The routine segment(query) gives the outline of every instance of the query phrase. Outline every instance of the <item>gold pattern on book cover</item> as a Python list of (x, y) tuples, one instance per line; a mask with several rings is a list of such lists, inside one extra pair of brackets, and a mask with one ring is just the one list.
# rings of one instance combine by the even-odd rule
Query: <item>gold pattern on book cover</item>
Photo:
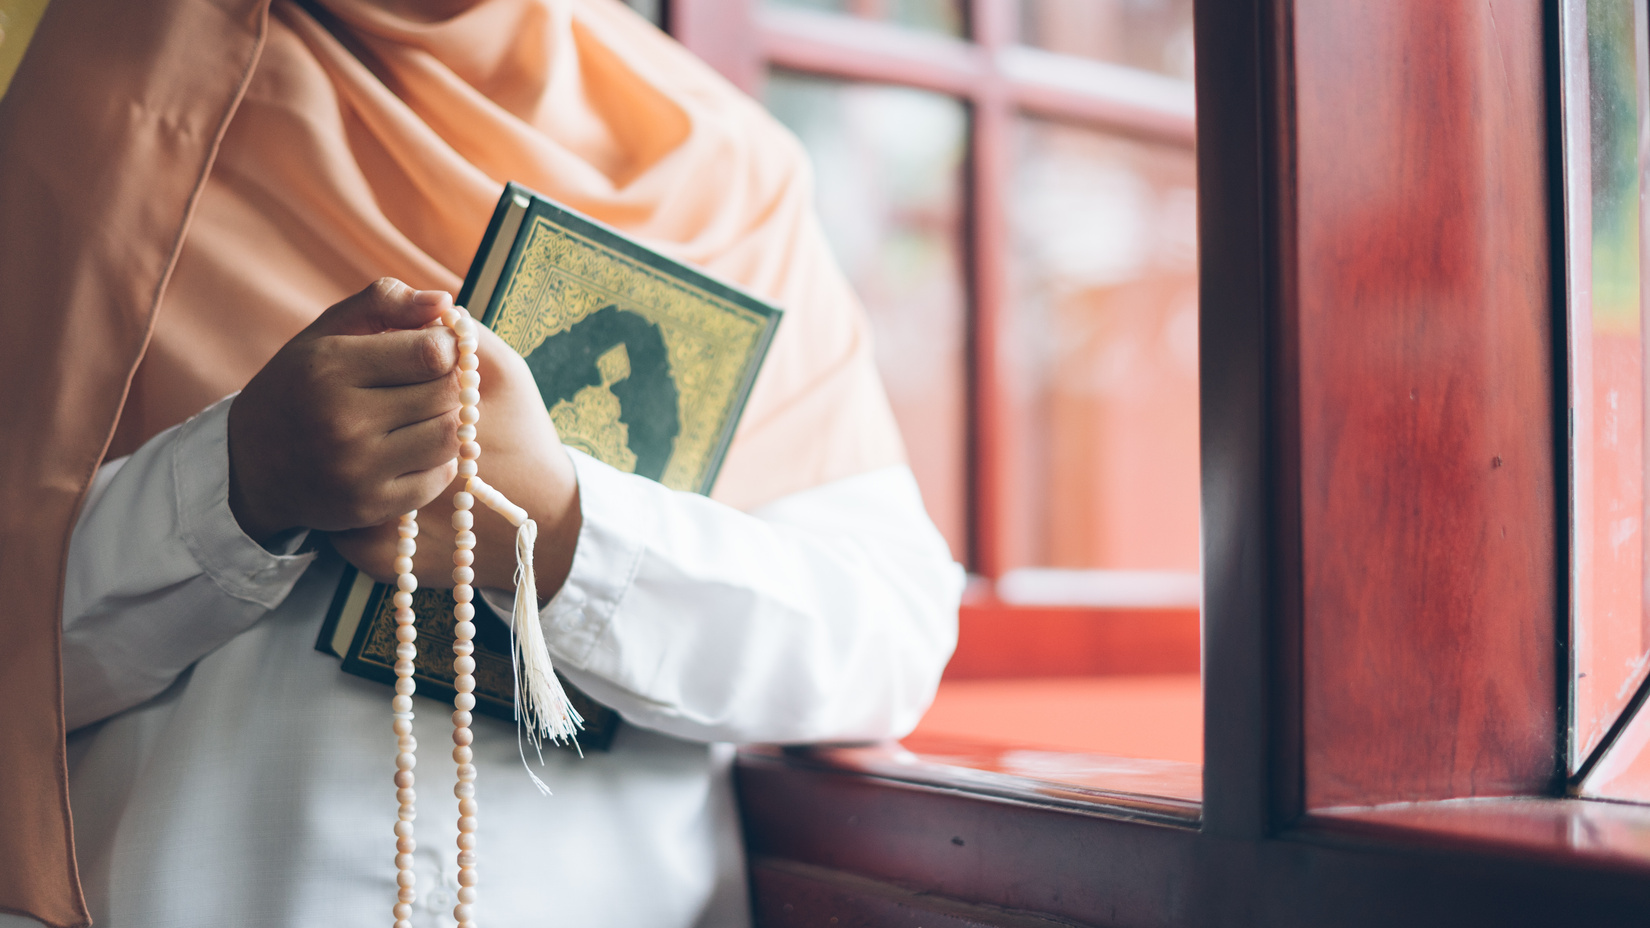
[[(490, 327), (525, 358), (547, 339), (567, 330), (607, 305), (637, 313), (659, 327), (680, 398), (681, 429), (660, 482), (673, 489), (697, 490), (712, 465), (718, 438), (734, 410), (752, 348), (763, 335), (768, 319), (748, 308), (670, 276), (629, 255), (561, 227), (542, 217), (534, 217), (516, 267)], [(625, 469), (598, 449), (625, 448), (625, 437), (614, 430), (623, 427), (599, 393), (612, 394), (604, 387), (587, 389), (589, 397), (576, 396), (555, 420), (563, 441)]]

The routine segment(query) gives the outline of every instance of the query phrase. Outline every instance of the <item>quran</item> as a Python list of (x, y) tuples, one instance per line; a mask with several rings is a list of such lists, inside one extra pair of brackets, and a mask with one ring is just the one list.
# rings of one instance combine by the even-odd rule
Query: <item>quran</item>
[[(620, 470), (649, 477), (672, 489), (709, 493), (782, 312), (777, 308), (664, 255), (515, 183), (507, 184), (456, 300), (526, 359), (563, 443)], [(347, 566), (317, 640), (316, 649), (341, 658), (344, 672), (393, 684), (396, 643), (392, 587)], [(418, 589), (413, 595), (419, 646), (414, 671), (418, 694), (450, 700), (455, 692), (451, 657), (453, 596), (445, 589)], [(477, 711), (513, 720), (513, 677), (508, 622), (476, 598), (475, 672)], [(580, 749), (606, 750), (618, 726), (618, 716), (562, 679), (571, 704), (585, 720)]]

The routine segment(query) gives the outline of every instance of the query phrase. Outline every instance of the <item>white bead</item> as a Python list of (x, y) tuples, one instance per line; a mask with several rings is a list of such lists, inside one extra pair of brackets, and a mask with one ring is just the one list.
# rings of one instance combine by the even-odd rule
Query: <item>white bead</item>
[(411, 887), (404, 887), (398, 891), (398, 897), (400, 901), (410, 903), (416, 900), (416, 890)]
[(454, 618), (459, 621), (466, 622), (473, 620), (475, 613), (475, 608), (472, 602), (460, 602), (455, 605), (454, 610)]
[(471, 640), (462, 640), (455, 640), (452, 649), (456, 655), (470, 655), (474, 653), (475, 646)]
[(454, 790), (455, 796), (461, 799), (469, 798), (473, 798), (475, 794), (475, 785), (471, 782), (467, 782), (461, 781), (455, 784)]
[(396, 652), (396, 657), (400, 660), (413, 660), (417, 654), (417, 647), (409, 642), (404, 642), (397, 645)]
[(459, 604), (468, 604), (472, 602), (474, 593), (473, 588), (467, 584), (460, 584), (455, 586), (452, 591), (455, 601)]
[(409, 919), (412, 911), (412, 906), (408, 904), (399, 902), (393, 907), (392, 914), (398, 920)]
[(472, 833), (476, 832), (477, 822), (474, 816), (461, 816), (458, 821), (458, 828), (461, 833)]
[(468, 388), (464, 388), (460, 390), (459, 399), (461, 406), (476, 406), (481, 399), (479, 390), (473, 387)]
[[(400, 752), (412, 752), (416, 751), (416, 737), (410, 734), (407, 734), (397, 737), (397, 745)], [(406, 802), (411, 800), (402, 800)]]
[(395, 718), (392, 723), (392, 730), (398, 735), (406, 735), (410, 733), (412, 728), (412, 723), (410, 719), (402, 718)]
[(455, 763), (462, 764), (471, 763), (473, 759), (472, 748), (465, 746), (454, 747), (452, 753), (452, 757)]
[(401, 837), (397, 839), (397, 851), (404, 853), (410, 853), (416, 850), (417, 845), (415, 837), (410, 836)]
[(454, 906), (453, 912), (455, 919), (461, 924), (471, 920), (472, 906), (464, 903), (460, 903)]
[(392, 595), (392, 605), (398, 609), (411, 608), (413, 604), (413, 595), (409, 592), (398, 591)]
[(475, 370), (465, 370), (461, 369), (459, 375), (459, 384), (462, 389), (479, 388), (480, 378), (479, 372)]
[(457, 858), (457, 862), (460, 867), (466, 869), (473, 868), (477, 861), (477, 854), (472, 850), (458, 852)]
[(392, 711), (399, 712), (408, 712), (412, 711), (413, 705), (410, 695), (398, 695), (392, 699)]
[(461, 353), (474, 353), (477, 349), (479, 345), (479, 341), (474, 335), (462, 336), (457, 341), (458, 349)]
[(453, 663), (453, 667), (456, 672), (462, 674), (472, 674), (475, 669), (475, 662), (473, 658), (469, 656), (458, 656)]
[[(477, 433), (475, 425), (461, 425), (457, 431), (457, 437), (462, 442), (475, 440)], [(460, 507), (464, 509), (469, 507)]]
[(473, 406), (462, 406), (459, 411), (459, 416), (461, 424), (475, 424), (479, 419), (479, 410)]
[[(410, 823), (414, 821), (417, 816), (415, 804), (409, 803), (400, 806), (398, 812), (398, 819)], [(405, 787), (410, 789), (412, 787)]]
[(396, 865), (399, 870), (408, 870), (412, 868), (413, 864), (413, 858), (411, 854), (397, 854), (395, 859)]
[(476, 460), (464, 460), (460, 459), (458, 465), (458, 475), (461, 477), (471, 477), (476, 475), (478, 471)]
[(406, 539), (416, 538), (418, 534), (418, 527), (416, 522), (409, 522), (403, 521), (398, 527), (398, 537)]
[(417, 587), (416, 579), (410, 574), (403, 574), (397, 577), (397, 588), (402, 591), (407, 592), (413, 592)]
[[(457, 846), (461, 849), (467, 850), (474, 849), (477, 843), (476, 836), (472, 833), (460, 833), (457, 839)], [(461, 880), (465, 873), (470, 871), (460, 870), (460, 876)]]
[(410, 697), (416, 690), (416, 685), (411, 677), (402, 677), (395, 682), (395, 690), (398, 695)]
[(413, 928), (412, 922), (408, 919), (398, 919), (393, 923), (392, 928)]
[[(454, 682), (454, 688), (460, 693), (469, 693), (473, 691), (475, 687), (475, 681), (473, 676), (467, 674), (458, 676)], [(409, 680), (398, 681), (398, 687), (401, 682), (412, 682)]]
[[(458, 510), (468, 510), (473, 508), (475, 501), (473, 494), (462, 490), (455, 493), (453, 500), (454, 508)], [(460, 430), (467, 428), (473, 430), (474, 426), (462, 426)]]
[(474, 886), (478, 882), (476, 872), (473, 867), (461, 867), (458, 876), (457, 880), (461, 887)]
[(416, 766), (416, 756), (411, 752), (404, 751), (398, 754), (396, 758), (396, 763), (399, 770), (413, 770)]
[(416, 625), (408, 624), (399, 625), (396, 631), (396, 637), (399, 642), (408, 643), (416, 641), (417, 635)]
[(415, 835), (413, 826), (410, 822), (398, 821), (394, 827), (394, 834), (399, 838), (411, 838)]
[(477, 811), (477, 804), (475, 799), (461, 799), (459, 803), (459, 811), (461, 816), (475, 816)]
[(392, 565), (395, 572), (399, 575), (412, 573), (413, 567), (413, 561), (411, 557), (403, 555), (395, 558)]
[(450, 328), (454, 328), (465, 315), (464, 311), (456, 305), (443, 310), (440, 315), (441, 322)]
[(472, 353), (460, 354), (458, 365), (460, 370), (467, 371), (476, 370), (479, 366), (479, 360), (478, 356)]
[(462, 641), (469, 641), (473, 639), (476, 631), (474, 623), (467, 621), (455, 623), (454, 632), (457, 640)]
[(455, 547), (461, 549), (473, 549), (476, 545), (476, 537), (472, 531), (461, 531), (456, 534), (455, 539)]
[(401, 538), (397, 540), (396, 551), (398, 555), (409, 557), (416, 553), (417, 547), (416, 542), (411, 538)]
[(416, 613), (410, 608), (398, 608), (395, 613), (395, 619), (398, 624), (403, 625), (413, 624), (416, 619)]
[(402, 887), (409, 888), (415, 885), (416, 881), (416, 876), (411, 870), (403, 870), (398, 873), (397, 878), (398, 884)]
[(476, 777), (476, 769), (473, 764), (466, 763), (458, 765), (457, 775), (458, 779), (463, 782), (473, 782)]
[[(462, 339), (468, 336), (473, 337), (475, 330), (475, 323), (467, 314), (462, 312), (451, 322), (447, 325)], [(460, 347), (461, 353), (466, 349)]]
[(405, 677), (413, 675), (416, 669), (415, 666), (411, 660), (397, 660), (394, 665), (395, 673), (399, 676)]
[(474, 579), (474, 572), (472, 568), (465, 566), (456, 566), (452, 572), (452, 579), (455, 585), (468, 585), (472, 583)]
[(472, 724), (473, 720), (472, 714), (468, 711), (462, 710), (455, 710), (452, 716), (452, 720), (455, 727), (468, 727)]
[(473, 694), (465, 693), (460, 693), (455, 696), (454, 705), (457, 710), (470, 711), (474, 709), (476, 704), (476, 699)]
[(460, 903), (473, 904), (476, 900), (477, 894), (475, 888), (471, 886), (460, 887), (456, 894), (456, 897)]
[(474, 562), (474, 554), (473, 549), (463, 548), (459, 548), (454, 550), (453, 560), (454, 564), (460, 566), (471, 566)]
[(474, 516), (472, 512), (468, 510), (458, 510), (453, 513), (451, 521), (452, 527), (458, 531), (464, 531), (472, 529), (474, 524)]
[(398, 788), (409, 788), (413, 787), (415, 782), (414, 775), (410, 770), (397, 770), (394, 778), (394, 782)]
[[(416, 801), (416, 789), (410, 788), (401, 788), (397, 790), (397, 799), (400, 804), (410, 806)], [(411, 848), (405, 849), (410, 852)], [(410, 841), (412, 839), (402, 839)]]
[(468, 727), (456, 727), (453, 733), (453, 740), (455, 744), (462, 746), (472, 744), (474, 736), (473, 733)]

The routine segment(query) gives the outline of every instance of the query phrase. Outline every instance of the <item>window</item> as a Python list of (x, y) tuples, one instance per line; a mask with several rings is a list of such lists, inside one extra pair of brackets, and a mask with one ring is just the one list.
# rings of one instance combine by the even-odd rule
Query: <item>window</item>
[(1319, 4), (1272, 0), (1207, 0), (1196, 5), (1205, 721), (1201, 800), (1186, 808), (1133, 783), (1116, 790), (1020, 789), (986, 776), (937, 788), (899, 771), (896, 760), (839, 753), (745, 754), (739, 768), (759, 921), (766, 925), (927, 923), (1019, 924), (1025, 914), (1089, 924), (1639, 924), (1650, 903), (1650, 812), (1639, 806), (1566, 798), (1569, 660), (1560, 656), (1570, 579), (1567, 537), (1565, 299), (1562, 97), (1559, 5), (1527, 0), (1477, 5), (1385, 0)]
[(685, 0), (672, 7), (671, 30), (765, 102), (811, 152), (826, 234), (871, 315), (882, 373), (930, 514), (975, 578), (962, 614), (959, 648), (934, 707), (907, 746), (924, 754), (975, 763), (992, 750), (1018, 771), (1074, 769), (1061, 750), (1199, 761), (1196, 213), (1190, 5), (1186, 0), (770, 0), (752, 5)]
[(1588, 797), (1650, 801), (1650, 719), (1640, 721), (1650, 667), (1650, 609), (1645, 594), (1647, 553), (1643, 540), (1646, 515), (1644, 329), (1642, 180), (1650, 161), (1642, 130), (1650, 103), (1650, 71), (1645, 54), (1650, 27), (1642, 0), (1574, 0), (1563, 11), (1565, 162), (1568, 276), (1571, 554), (1569, 771), (1577, 793)]

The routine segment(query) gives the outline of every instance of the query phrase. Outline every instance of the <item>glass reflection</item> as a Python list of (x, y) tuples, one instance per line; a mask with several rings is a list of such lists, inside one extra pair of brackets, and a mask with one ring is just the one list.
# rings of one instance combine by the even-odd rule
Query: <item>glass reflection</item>
[(770, 5), (852, 15), (864, 18), (886, 21), (913, 28), (955, 36), (962, 36), (964, 20), (961, 0), (764, 0)]
[(910, 89), (858, 84), (775, 71), (766, 83), (766, 104), (802, 141), (814, 164), (819, 212), (828, 240), (871, 316), (880, 371), (906, 442), (908, 454), (929, 511), (959, 560), (966, 556), (965, 291), (962, 275), (963, 162), (969, 125), (963, 104), (952, 98)]
[(1020, 30), (1022, 43), (1056, 52), (1081, 56), (1150, 71), (1190, 81), (1193, 77), (1193, 0), (1020, 0)]
[(1572, 84), (1566, 96), (1570, 179), (1570, 321), (1573, 527), (1572, 642), (1573, 663), (1572, 770), (1600, 743), (1644, 677), (1647, 653), (1645, 596), (1644, 391), (1642, 331), (1640, 178), (1644, 162), (1641, 114), (1645, 103), (1643, 0), (1588, 0), (1567, 10), (1566, 73)]
[(1198, 351), (1195, 162), (1193, 151), (1141, 143), (1081, 128), (1027, 119), (1018, 126), (1018, 155), (1010, 201), (1013, 215), (1012, 292), (1003, 345), (1011, 412), (1005, 569), (1044, 567), (1091, 569), (1196, 571), (1199, 563)]

